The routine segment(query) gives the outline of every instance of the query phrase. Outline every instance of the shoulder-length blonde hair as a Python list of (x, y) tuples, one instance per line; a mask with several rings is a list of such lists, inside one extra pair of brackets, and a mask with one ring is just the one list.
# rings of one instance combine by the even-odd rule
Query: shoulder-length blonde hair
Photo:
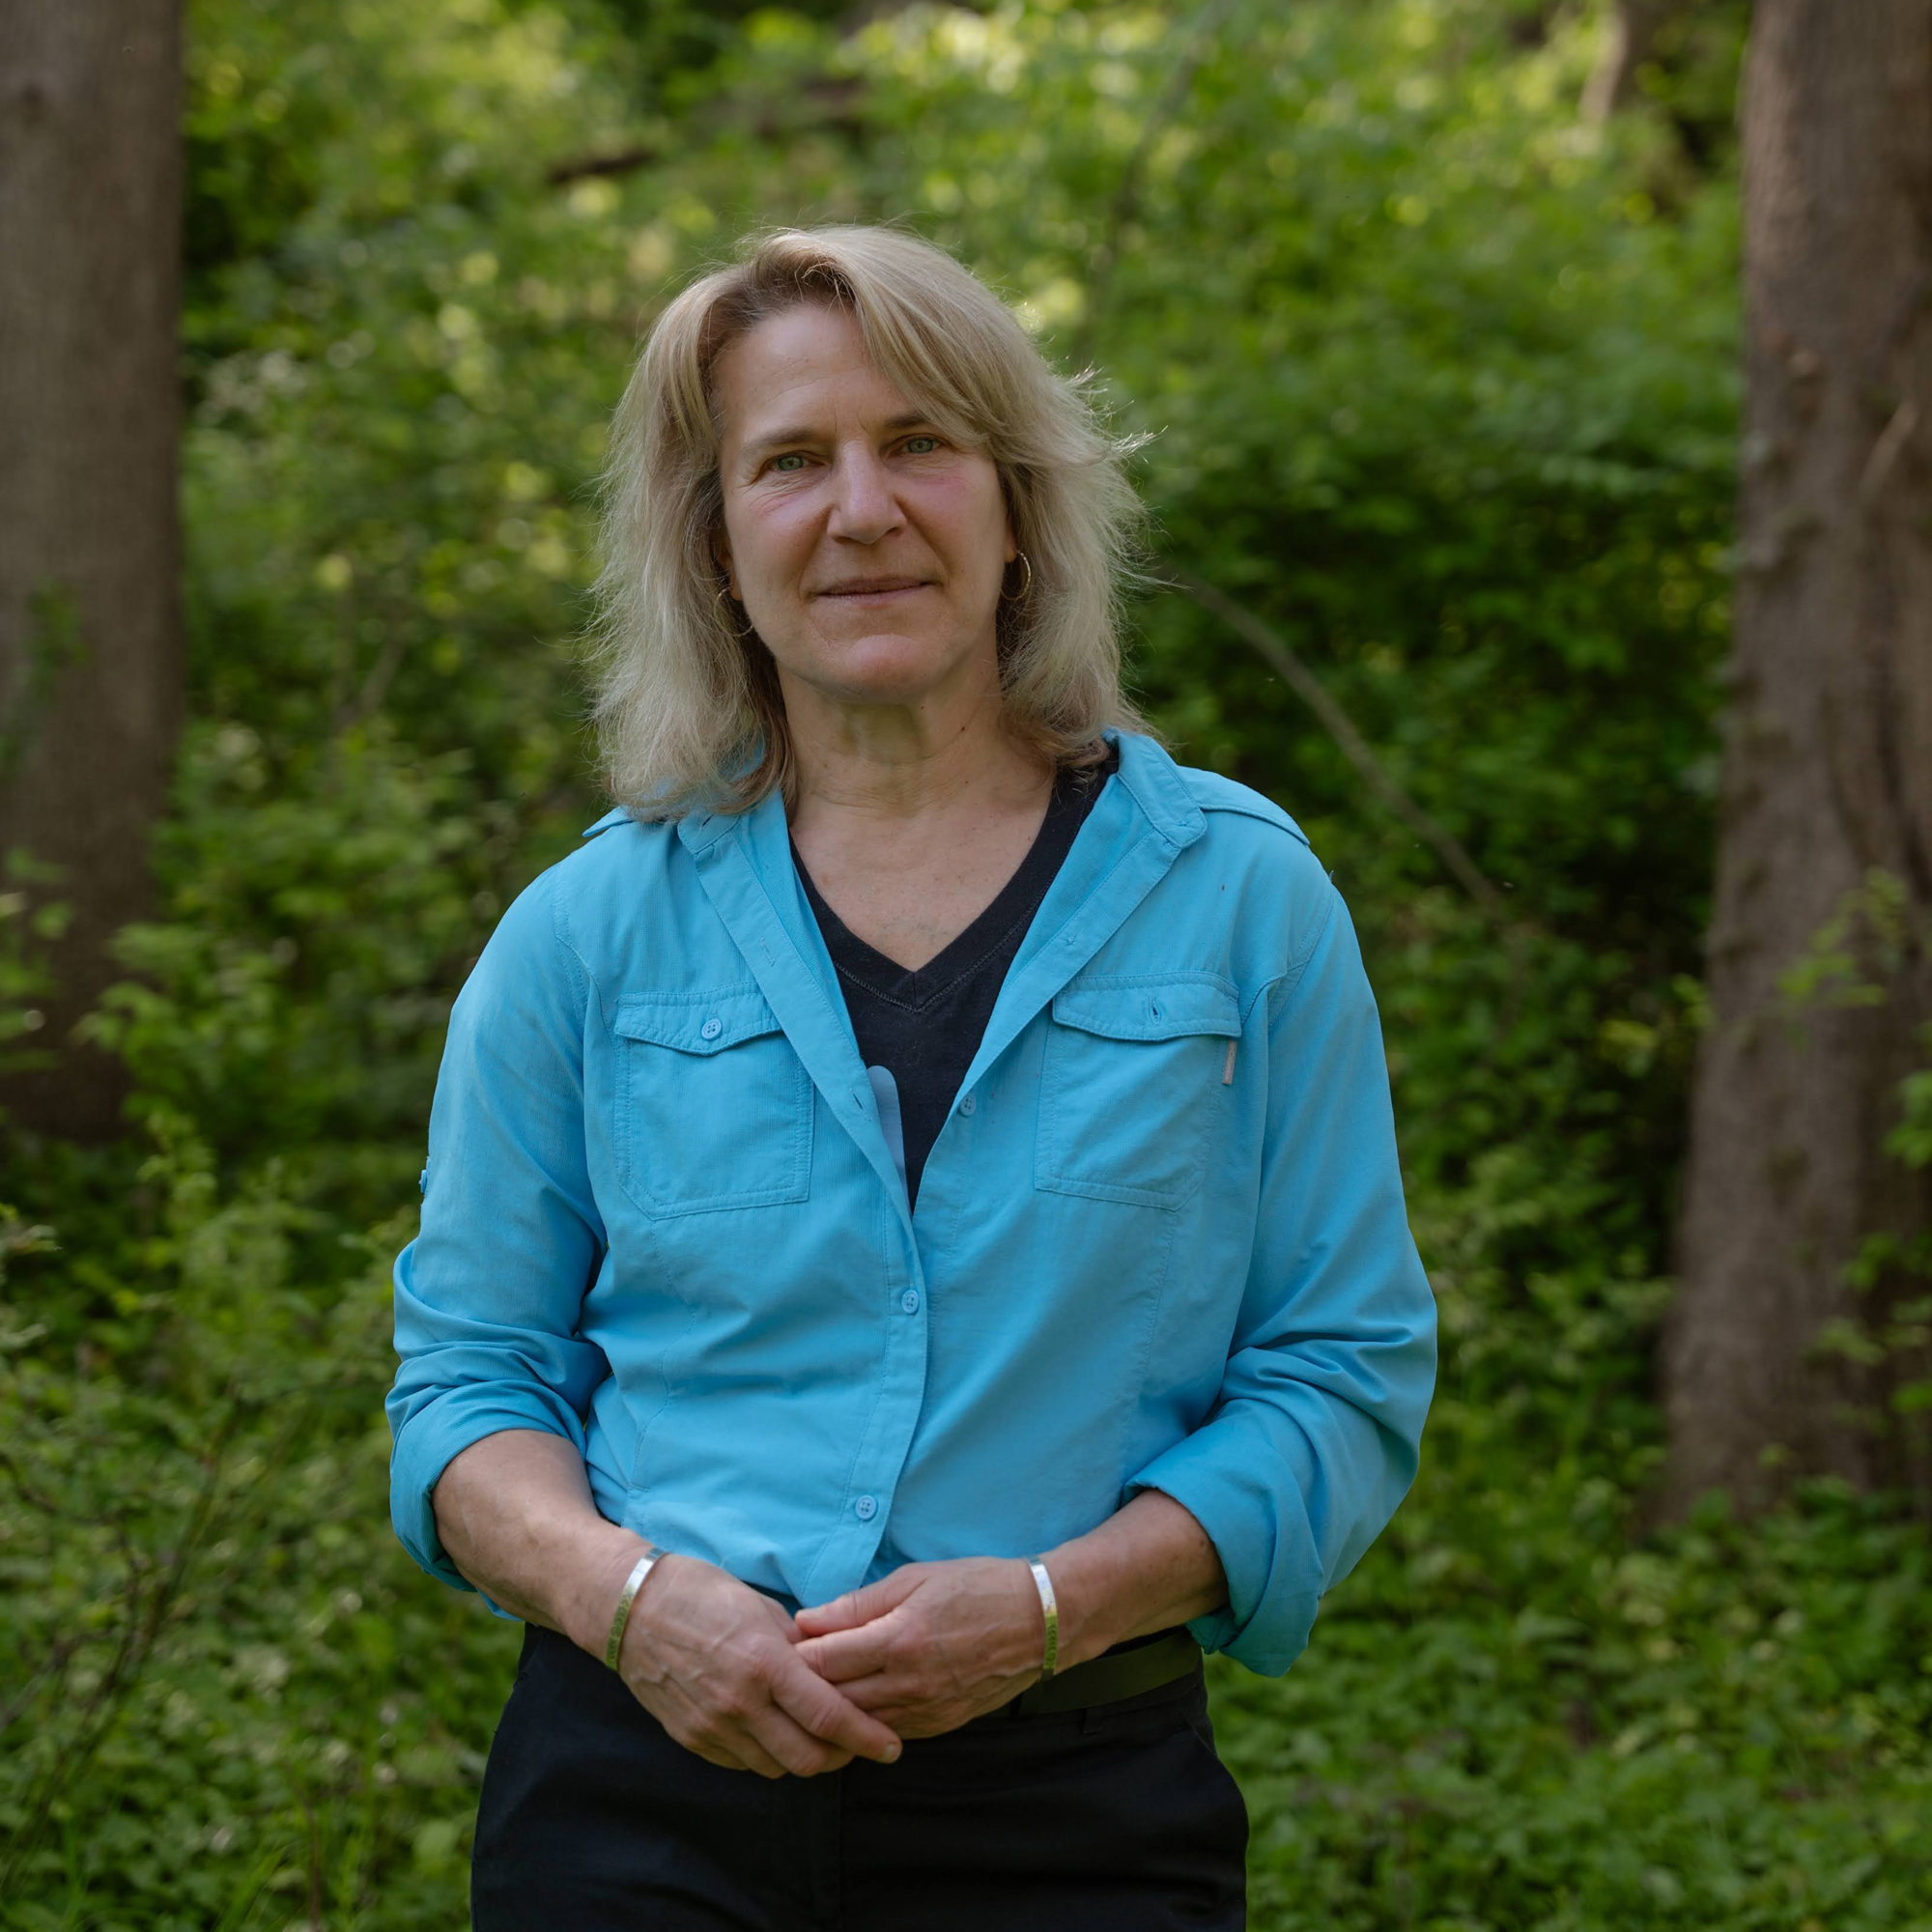
[(853, 315), (876, 366), (943, 431), (992, 457), (1032, 579), (1001, 603), (998, 638), (1007, 721), (1016, 735), (1062, 767), (1098, 761), (1103, 725), (1146, 728), (1122, 691), (1119, 592), (1130, 570), (1142, 512), (1122, 464), (1135, 440), (1110, 437), (1086, 395), (1086, 379), (1057, 376), (1004, 303), (939, 247), (892, 227), (838, 226), (777, 232), (749, 242), (737, 264), (707, 274), (681, 292), (650, 328), (616, 413), (602, 507), (602, 571), (596, 588), (597, 721), (611, 793), (639, 817), (671, 819), (699, 805), (735, 811), (794, 781), (793, 754), (774, 662), (756, 635), (742, 635), (714, 551), (722, 521), (720, 432), (710, 377), (722, 350), (758, 323), (806, 303), (839, 307)]

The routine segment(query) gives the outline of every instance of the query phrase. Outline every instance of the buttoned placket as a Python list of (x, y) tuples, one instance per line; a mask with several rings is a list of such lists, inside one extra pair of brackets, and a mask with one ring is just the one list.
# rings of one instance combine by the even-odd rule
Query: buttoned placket
[[(889, 1148), (830, 956), (798, 891), (782, 801), (774, 793), (742, 815), (693, 814), (679, 822), (679, 838), (696, 863), (701, 885), (831, 1114), (862, 1151), (881, 1183), (881, 1209), (876, 1225), (887, 1320), (880, 1391), (852, 1462), (846, 1496), (800, 1590), (806, 1602), (815, 1600), (821, 1577), (853, 1578), (866, 1573), (886, 1531), (891, 1502), (923, 1409), (931, 1300), (926, 1268), (902, 1178)], [(1097, 801), (1037, 913), (1007, 978), (952, 1115), (970, 1123), (978, 1107), (976, 1088), (989, 1066), (1106, 942), (1206, 826), (1201, 812), (1177, 782), (1171, 796)], [(923, 1202), (947, 1133), (927, 1162)], [(1122, 840), (1136, 817), (1138, 834)]]
[[(850, 1465), (847, 1490), (810, 1572), (797, 1585), (807, 1602), (822, 1593), (818, 1577), (851, 1578), (865, 1574), (886, 1530), (890, 1505), (924, 1399), (928, 1297), (902, 1179), (888, 1148), (876, 1104), (829, 960), (815, 930), (801, 921), (781, 799), (773, 795), (738, 818), (701, 814), (680, 821), (679, 836), (696, 865), (701, 885), (819, 1094), (825, 1112), (863, 1152), (881, 1185), (870, 1236), (880, 1263), (881, 1313), (886, 1319), (880, 1387)], [(909, 1293), (918, 1298), (910, 1312), (903, 1302)]]

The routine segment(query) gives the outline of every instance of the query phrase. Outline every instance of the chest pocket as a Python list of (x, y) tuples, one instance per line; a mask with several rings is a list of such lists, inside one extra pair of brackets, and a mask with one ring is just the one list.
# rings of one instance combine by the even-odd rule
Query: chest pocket
[(1054, 999), (1044, 1050), (1035, 1176), (1038, 1188), (1126, 1204), (1173, 1208), (1187, 1200), (1200, 1186), (1212, 1126), (1226, 1109), (1228, 1050), (1242, 1031), (1236, 988), (1218, 975), (1198, 972), (1157, 976), (1091, 977), (1072, 981)]
[(659, 1216), (800, 1202), (809, 1194), (813, 1109), (810, 1079), (762, 995), (752, 985), (718, 990), (636, 996), (619, 1001), (612, 1022), (619, 1061), (613, 1143), (621, 1186), (639, 1208)]

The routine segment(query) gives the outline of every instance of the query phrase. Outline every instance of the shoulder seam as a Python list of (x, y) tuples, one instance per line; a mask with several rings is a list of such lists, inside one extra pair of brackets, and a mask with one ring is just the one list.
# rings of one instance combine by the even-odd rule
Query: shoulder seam
[(1285, 810), (1266, 811), (1237, 802), (1196, 800), (1197, 805), (1205, 812), (1224, 812), (1245, 816), (1257, 822), (1266, 824), (1312, 849), (1307, 836)]
[(1298, 957), (1292, 961), (1277, 982), (1281, 988), (1280, 997), (1284, 1004), (1293, 996), (1305, 975), (1309, 963), (1332, 925), (1336, 908), (1341, 902), (1341, 895), (1329, 879), (1323, 918), (1316, 926)]
[(584, 1019), (587, 1024), (590, 997), (596, 981), (568, 931), (568, 918), (554, 875), (557, 868), (554, 867), (545, 874), (552, 912), (553, 938), (564, 952), (577, 984), (577, 989)]
[(1272, 799), (1222, 775), (1203, 770), (1185, 768), (1186, 790), (1190, 800), (1199, 811), (1230, 813), (1273, 826), (1312, 850), (1310, 839), (1289, 811)]

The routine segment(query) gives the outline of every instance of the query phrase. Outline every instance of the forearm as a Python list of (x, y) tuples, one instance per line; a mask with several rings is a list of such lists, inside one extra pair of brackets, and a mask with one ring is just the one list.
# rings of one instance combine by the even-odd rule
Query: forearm
[(1225, 1574), (1212, 1543), (1190, 1512), (1164, 1492), (1148, 1489), (1098, 1527), (1047, 1552), (1044, 1560), (1054, 1586), (1060, 1616), (1059, 1669), (1083, 1662), (1130, 1637), (1169, 1628), (1221, 1607), (1228, 1601)]
[(561, 1633), (591, 1654), (602, 1655), (614, 1604), (631, 1566), (652, 1546), (603, 1518), (593, 1504), (582, 1457), (569, 1440), (540, 1431), (508, 1429), (482, 1438), (453, 1458), (437, 1483), (431, 1499), (440, 1537), (458, 1572), (497, 1603), (522, 1618)]

